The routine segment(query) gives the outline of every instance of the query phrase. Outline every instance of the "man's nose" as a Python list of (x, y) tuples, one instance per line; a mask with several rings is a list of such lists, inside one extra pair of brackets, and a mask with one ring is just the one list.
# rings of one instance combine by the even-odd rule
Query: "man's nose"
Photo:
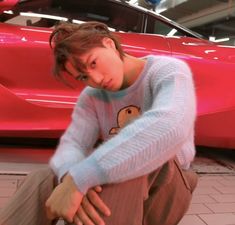
[(98, 72), (93, 71), (93, 72), (90, 73), (90, 76), (94, 83), (98, 84), (102, 84), (102, 82), (104, 78), (103, 74), (102, 74)]

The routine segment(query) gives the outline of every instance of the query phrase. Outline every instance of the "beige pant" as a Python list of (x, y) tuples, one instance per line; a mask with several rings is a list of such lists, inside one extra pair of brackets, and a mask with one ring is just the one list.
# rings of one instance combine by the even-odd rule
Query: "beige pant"
[[(192, 194), (197, 182), (197, 177), (195, 173), (182, 171), (176, 160), (171, 160), (149, 175), (141, 177), (125, 182), (117, 184), (104, 185), (101, 197), (111, 210), (112, 214), (110, 217), (104, 217), (105, 225), (177, 225), (187, 210), (191, 200)], [(0, 219), (0, 225), (46, 225), (55, 224), (55, 222), (49, 221), (46, 217), (44, 204), (56, 185), (56, 178), (51, 170), (48, 168), (30, 174), (22, 186), (12, 198), (1, 212)]]

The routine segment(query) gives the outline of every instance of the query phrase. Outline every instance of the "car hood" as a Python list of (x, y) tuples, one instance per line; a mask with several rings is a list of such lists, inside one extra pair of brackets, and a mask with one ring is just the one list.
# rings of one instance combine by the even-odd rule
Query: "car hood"
[(172, 53), (173, 56), (181, 55), (181, 57), (189, 58), (195, 58), (207, 60), (217, 61), (231, 63), (235, 63), (235, 47), (231, 46), (218, 45), (212, 42), (201, 39), (192, 38), (184, 37), (167, 37)]

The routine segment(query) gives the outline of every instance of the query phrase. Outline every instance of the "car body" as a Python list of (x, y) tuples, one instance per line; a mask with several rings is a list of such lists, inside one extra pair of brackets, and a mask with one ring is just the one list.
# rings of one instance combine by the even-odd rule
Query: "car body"
[(1, 106), (0, 115), (0, 140), (15, 138), (22, 139), (58, 139), (69, 124), (71, 112), (84, 86), (81, 83), (69, 80), (73, 88), (69, 87), (55, 79), (52, 73), (53, 59), (52, 52), (49, 46), (48, 41), (53, 26), (60, 20), (69, 20), (75, 23), (80, 21), (97, 20), (103, 22), (116, 31), (121, 40), (124, 50), (129, 54), (140, 57), (150, 54), (157, 55), (166, 55), (182, 59), (188, 63), (193, 73), (197, 98), (197, 115), (195, 137), (196, 145), (235, 149), (235, 128), (234, 124), (235, 118), (235, 47), (217, 45), (204, 39), (199, 35), (155, 13), (139, 7), (135, 7), (125, 2), (110, 0), (78, 0), (2, 0), (0, 4), (0, 52), (0, 102)]

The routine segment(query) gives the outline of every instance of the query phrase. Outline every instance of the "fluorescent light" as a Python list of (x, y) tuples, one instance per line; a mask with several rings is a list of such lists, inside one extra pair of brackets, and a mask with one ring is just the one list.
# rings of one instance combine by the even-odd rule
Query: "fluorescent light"
[(64, 21), (68, 21), (68, 18), (57, 16), (48, 15), (44, 14), (33, 13), (29, 13), (21, 12), (20, 15), (24, 16), (35, 17), (44, 18), (58, 20)]
[(174, 36), (174, 34), (178, 31), (176, 29), (172, 29), (167, 35), (168, 36)]
[[(84, 21), (73, 19), (72, 22), (77, 24), (81, 24), (86, 22)], [(107, 28), (111, 31), (116, 31), (114, 28), (109, 27)]]
[(139, 0), (131, 0), (127, 3), (133, 4), (137, 4), (137, 1)]
[(229, 41), (231, 39), (229, 37), (225, 38), (216, 39), (214, 36), (210, 36), (209, 39), (211, 41), (216, 43), (221, 42)]
[(213, 42), (214, 40), (215, 42), (215, 37), (213, 36), (211, 36), (210, 35), (209, 40)]
[(27, 28), (19, 28), (22, 30), (36, 32), (38, 32), (43, 33), (41, 32), (46, 33), (51, 33), (51, 31), (43, 30), (37, 29), (31, 28), (33, 29)]
[(109, 30), (113, 32), (117, 31), (116, 30), (116, 29), (109, 27), (108, 28)]
[(13, 14), (13, 11), (11, 10), (7, 10), (3, 12), (6, 14)]
[(230, 40), (230, 38), (220, 38), (222, 39), (217, 39), (213, 41), (217, 43), (220, 42), (225, 42)]
[(155, 12), (160, 14), (161, 13), (167, 10), (167, 7), (162, 7), (164, 8), (158, 8), (160, 9), (156, 8)]
[(72, 22), (78, 24), (86, 23), (84, 21), (73, 19)]

